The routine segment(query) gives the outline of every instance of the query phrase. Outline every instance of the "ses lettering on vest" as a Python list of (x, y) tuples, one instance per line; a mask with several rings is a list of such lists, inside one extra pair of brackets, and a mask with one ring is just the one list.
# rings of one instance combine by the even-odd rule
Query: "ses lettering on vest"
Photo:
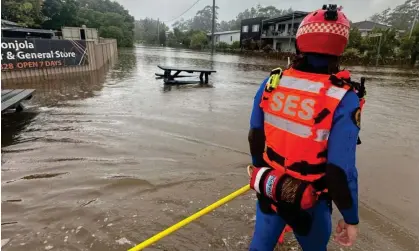
[(314, 107), (316, 102), (314, 99), (308, 98), (303, 99), (299, 96), (293, 95), (286, 95), (279, 91), (272, 94), (272, 102), (270, 103), (270, 107), (273, 111), (278, 112), (282, 112), (287, 115), (291, 116), (295, 116), (297, 115), (300, 119), (305, 120), (311, 120), (314, 115)]
[[(266, 88), (260, 104), (264, 113), (264, 121), (266, 148), (271, 152), (265, 151), (263, 157), (267, 164), (276, 169), (284, 171), (291, 176), (298, 179), (311, 182), (321, 178), (324, 174), (324, 170), (320, 169), (315, 170), (319, 165), (323, 165), (327, 160), (322, 154), (327, 150), (329, 136), (332, 125), (333, 115), (342, 98), (350, 88), (349, 86), (340, 87), (334, 86), (329, 79), (330, 75), (320, 74), (311, 74), (298, 71), (291, 68), (284, 71), (279, 83), (275, 89), (271, 90)], [(310, 173), (301, 173), (302, 168), (308, 168)], [(270, 191), (270, 183), (266, 183), (266, 190)], [(324, 110), (328, 111), (325, 116), (319, 116)], [(315, 121), (315, 117), (320, 118)]]

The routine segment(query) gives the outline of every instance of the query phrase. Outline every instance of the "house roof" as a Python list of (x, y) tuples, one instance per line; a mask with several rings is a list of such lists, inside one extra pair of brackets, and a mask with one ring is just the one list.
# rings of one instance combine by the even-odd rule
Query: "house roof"
[(308, 12), (299, 11), (296, 11), (289, 13), (285, 15), (280, 16), (268, 19), (263, 20), (263, 23), (266, 24), (271, 23), (275, 23), (288, 20), (292, 20), (293, 18), (297, 18), (304, 17), (310, 13)]
[(7, 27), (24, 27), (24, 26), (19, 24), (15, 22), (10, 21), (3, 19), (1, 19), (1, 26), (4, 27), (2, 26)]
[(257, 21), (266, 19), (268, 17), (256, 17), (252, 18), (249, 18), (240, 20), (243, 22), (243, 21), (247, 22), (252, 21)]
[(38, 29), (25, 28), (15, 27), (2, 27), (1, 30), (4, 31), (13, 31), (18, 32), (35, 33), (52, 33), (57, 32), (56, 30), (52, 30)]
[[(214, 32), (214, 35), (220, 35), (227, 34), (236, 33), (240, 33), (240, 30), (234, 30), (230, 31), (226, 31), (218, 32)], [(211, 36), (211, 33), (207, 33), (208, 36)]]
[(386, 25), (370, 21), (362, 21), (360, 22), (352, 23), (352, 26), (357, 28), (359, 30), (371, 30), (375, 28), (383, 29), (387, 29), (392, 27), (387, 25)]

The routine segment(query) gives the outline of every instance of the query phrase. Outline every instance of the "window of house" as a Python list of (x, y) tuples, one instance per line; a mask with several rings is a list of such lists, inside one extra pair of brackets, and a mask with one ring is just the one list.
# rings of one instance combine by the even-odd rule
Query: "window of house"
[(252, 32), (259, 32), (259, 24), (254, 24), (256, 25), (252, 25)]
[(242, 32), (248, 33), (246, 32), (248, 32), (248, 26), (243, 26), (242, 28)]

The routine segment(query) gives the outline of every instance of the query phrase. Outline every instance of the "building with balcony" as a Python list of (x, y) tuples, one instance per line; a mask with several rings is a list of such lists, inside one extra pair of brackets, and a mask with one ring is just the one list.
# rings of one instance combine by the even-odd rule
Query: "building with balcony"
[(262, 20), (262, 31), (261, 36), (262, 44), (267, 45), (271, 45), (272, 49), (276, 51), (285, 52), (295, 52), (295, 39), (297, 30), (301, 22), (304, 18), (309, 12), (295, 11), (288, 14), (273, 18), (267, 19)]
[(255, 18), (245, 19), (241, 21), (240, 40), (240, 47), (243, 47), (244, 44), (249, 42), (253, 40), (254, 42), (260, 41), (261, 35), (261, 30), (260, 28), (262, 24), (262, 20), (266, 19), (266, 17), (257, 17)]

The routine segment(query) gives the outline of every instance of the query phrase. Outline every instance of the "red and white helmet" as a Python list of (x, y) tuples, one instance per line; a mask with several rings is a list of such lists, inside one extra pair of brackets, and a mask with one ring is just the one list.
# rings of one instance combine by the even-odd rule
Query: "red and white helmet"
[(309, 14), (304, 18), (299, 27), (296, 36), (296, 43), (299, 51), (303, 53), (315, 53), (339, 56), (342, 55), (349, 39), (350, 22), (340, 8), (335, 5), (328, 5), (330, 6), (323, 5), (322, 9), (313, 12)]

